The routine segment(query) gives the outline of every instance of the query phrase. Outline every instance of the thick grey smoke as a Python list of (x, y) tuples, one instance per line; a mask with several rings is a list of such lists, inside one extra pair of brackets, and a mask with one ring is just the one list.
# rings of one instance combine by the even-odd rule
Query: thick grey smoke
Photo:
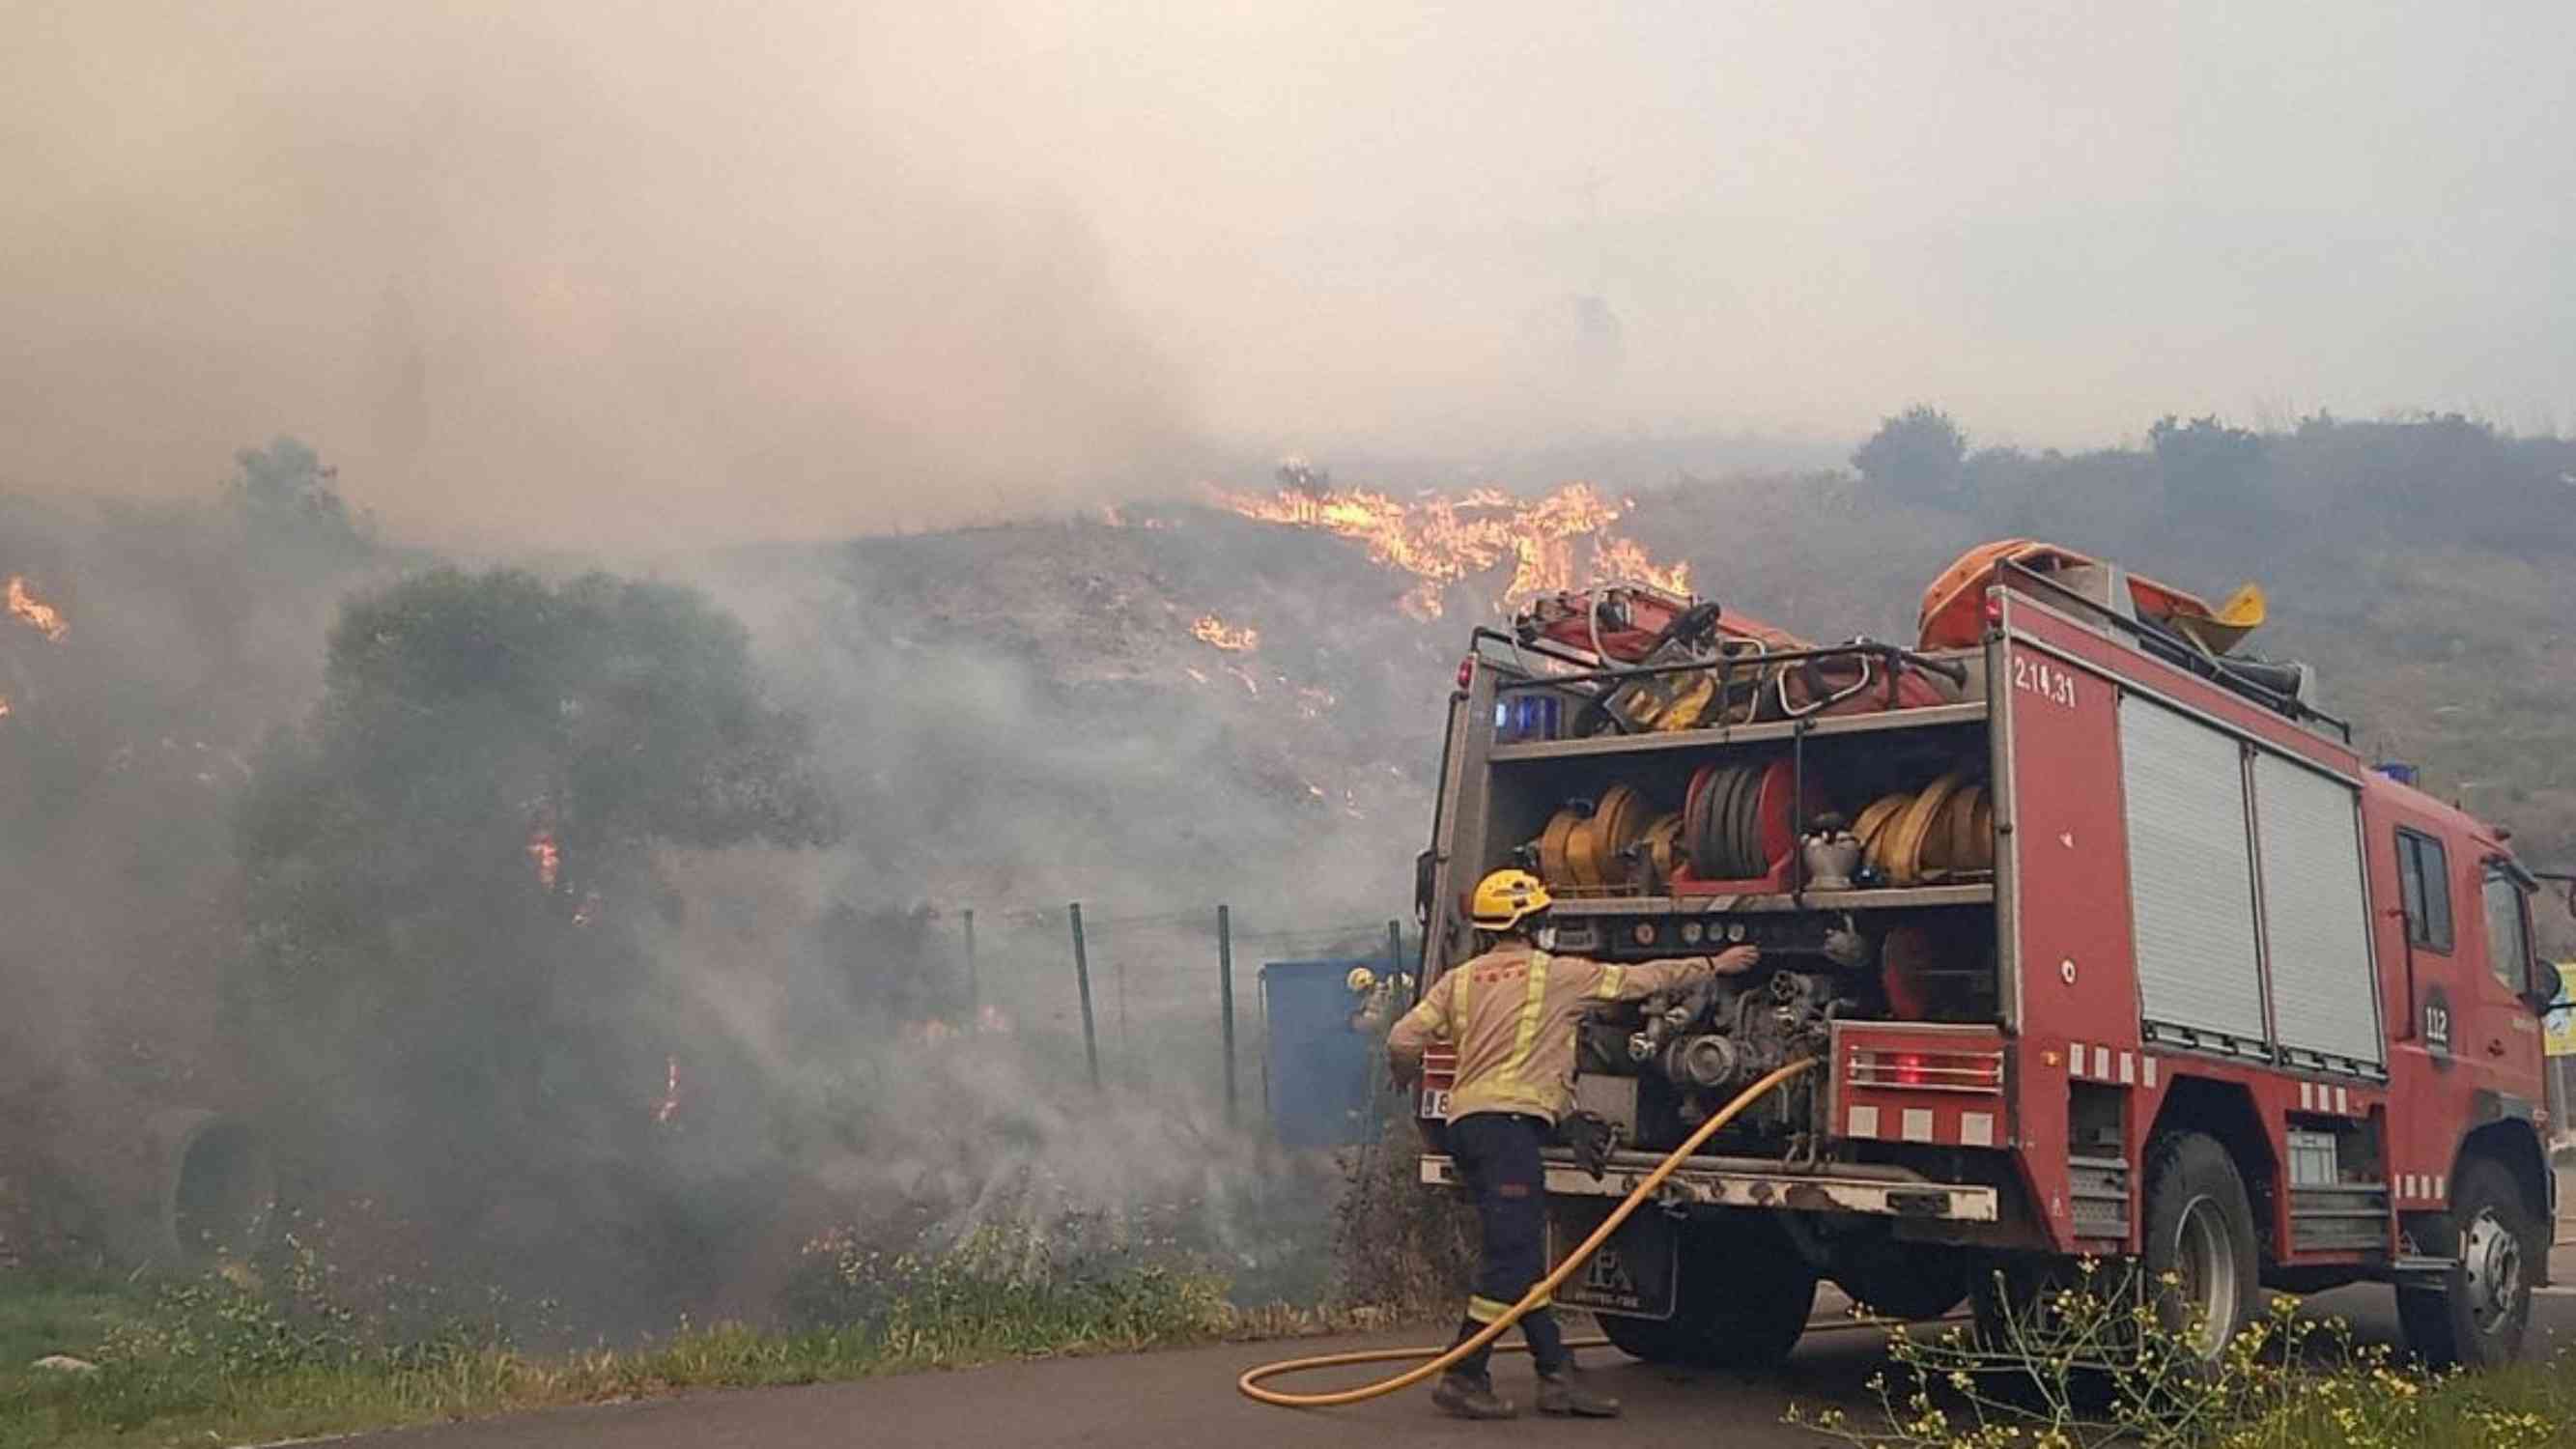
[(2311, 410), (2463, 409), (2532, 432), (2566, 425), (2576, 364), (2566, 209), (2576, 151), (2558, 143), (2576, 11), (2540, 0), (2482, 6), (2473, 18), (2360, 2), (2333, 16), (2168, 4), (2071, 15), (2058, 5), (1632, 6), (1609, 18), (1529, 3), (1418, 10), (1357, 1), (1239, 8), (793, 0), (721, 13), (604, 3), (221, 8), (97, 0), (0, 11), (0, 426), (14, 445), (0, 472), (25, 486), (184, 494), (234, 445), (292, 430), (346, 465), (370, 505), (411, 532), (570, 548), (956, 523), (1188, 482), (1200, 438), (1251, 451), (1493, 458), (1555, 439), (1729, 431), (1844, 446), (1888, 410), (1933, 393), (1998, 443), (2092, 446), (2169, 411), (2281, 423)]
[(1087, 219), (1030, 156), (1051, 138), (1006, 71), (979, 67), (995, 18), (978, 7), (788, 3), (722, 14), (601, 4), (229, 9), (112, 2), (11, 9), (0, 24), (12, 76), (0, 110), (0, 429), (14, 444), (0, 468), (21, 486), (187, 495), (242, 441), (291, 428), (366, 482), (361, 500), (411, 534), (587, 549), (704, 536), (845, 533), (1013, 514), (1185, 477), (1193, 408), (1183, 380), (1126, 315)]

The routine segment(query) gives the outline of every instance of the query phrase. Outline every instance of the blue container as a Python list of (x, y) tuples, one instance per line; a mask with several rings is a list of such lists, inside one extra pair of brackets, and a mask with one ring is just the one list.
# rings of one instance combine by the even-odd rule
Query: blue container
[(1354, 1145), (1371, 1139), (1376, 1131), (1375, 1096), (1383, 1042), (1377, 1031), (1354, 1029), (1353, 1019), (1365, 1002), (1346, 983), (1352, 967), (1365, 967), (1382, 976), (1388, 967), (1383, 958), (1268, 962), (1259, 972), (1267, 1028), (1265, 1082), (1271, 1126), (1281, 1144), (1294, 1148), (1326, 1148)]
[(2377, 763), (2372, 767), (2376, 772), (2397, 783), (2412, 786), (2419, 784), (2419, 772), (2414, 764), (2392, 761)]

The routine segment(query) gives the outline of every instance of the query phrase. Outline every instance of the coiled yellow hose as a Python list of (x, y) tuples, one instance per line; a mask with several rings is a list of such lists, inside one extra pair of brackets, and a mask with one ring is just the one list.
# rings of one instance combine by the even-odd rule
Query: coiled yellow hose
[[(1492, 1342), (1540, 1303), (1549, 1301), (1557, 1287), (1598, 1250), (1624, 1221), (1655, 1194), (1662, 1184), (1700, 1146), (1756, 1100), (1817, 1064), (1815, 1058), (1805, 1058), (1781, 1067), (1749, 1086), (1699, 1127), (1648, 1174), (1584, 1241), (1505, 1313), (1470, 1338), (1444, 1350), (1432, 1347), (1367, 1350), (1291, 1359), (1249, 1368), (1237, 1380), (1240, 1393), (1260, 1403), (1293, 1408), (1324, 1408), (1358, 1403), (1402, 1390), (1443, 1371), (1467, 1355)], [(1381, 1381), (1345, 1390), (1300, 1394), (1265, 1388), (1264, 1381), (1278, 1376), (1332, 1367), (1426, 1357), (1429, 1361)], [(1596, 1345), (1604, 1340), (1589, 1339), (1568, 1347)]]

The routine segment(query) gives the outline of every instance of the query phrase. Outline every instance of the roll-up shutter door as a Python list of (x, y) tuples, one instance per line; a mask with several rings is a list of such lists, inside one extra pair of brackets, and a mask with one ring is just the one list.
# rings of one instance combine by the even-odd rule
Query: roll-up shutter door
[(2135, 949), (2142, 1014), (2149, 1025), (2183, 1029), (2205, 1046), (2259, 1053), (2265, 1041), (2241, 752), (2236, 739), (2138, 695), (2123, 695), (2119, 711)]
[(2259, 754), (2253, 765), (2265, 930), (2280, 1045), (2375, 1067), (2382, 1062), (2382, 1039), (2364, 893), (2356, 791), (2348, 785), (2269, 754)]

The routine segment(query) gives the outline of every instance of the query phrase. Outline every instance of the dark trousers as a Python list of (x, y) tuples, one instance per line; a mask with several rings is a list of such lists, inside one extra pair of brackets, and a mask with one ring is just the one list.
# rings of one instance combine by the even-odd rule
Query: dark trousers
[[(1550, 1129), (1543, 1119), (1521, 1114), (1477, 1113), (1449, 1122), (1446, 1140), (1464, 1182), (1472, 1192), (1482, 1227), (1482, 1258), (1458, 1341), (1463, 1341), (1502, 1316), (1545, 1274), (1546, 1214), (1541, 1148)], [(1550, 1306), (1542, 1305), (1518, 1320), (1540, 1372), (1553, 1372), (1567, 1360), (1563, 1336)], [(1460, 1362), (1454, 1371), (1474, 1375), (1485, 1374), (1490, 1347)]]

